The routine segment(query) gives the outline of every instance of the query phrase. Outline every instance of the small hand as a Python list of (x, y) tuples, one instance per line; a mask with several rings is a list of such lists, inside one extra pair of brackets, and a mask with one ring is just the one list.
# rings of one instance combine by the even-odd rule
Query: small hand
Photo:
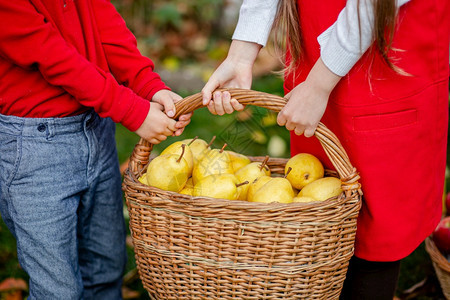
[(329, 95), (341, 78), (329, 70), (320, 57), (311, 70), (304, 82), (296, 86), (290, 93), (285, 96), (288, 100), (288, 102), (278, 115), (277, 121), (280, 126), (284, 126), (290, 131), (294, 130), (297, 135), (303, 134), (307, 137), (312, 137), (323, 115), (327, 106)]
[(218, 91), (214, 92), (217, 88), (239, 88), (250, 89), (252, 81), (252, 70), (254, 62), (262, 45), (237, 40), (233, 40), (227, 57), (215, 71), (202, 90), (203, 100), (203, 105), (207, 106), (211, 113), (222, 115), (226, 113), (231, 113), (235, 110), (241, 111), (245, 107), (235, 99), (232, 99), (229, 92), (223, 92)]
[(163, 141), (167, 139), (167, 136), (171, 136), (178, 129), (174, 126), (176, 125), (176, 121), (168, 117), (163, 111), (164, 107), (158, 103), (152, 102), (148, 113), (146, 118), (142, 124), (135, 132), (137, 134), (141, 137), (145, 139), (149, 142), (153, 144), (158, 144)]
[(231, 94), (227, 91), (221, 92), (216, 90), (213, 94), (213, 101), (210, 101), (208, 105), (208, 109), (212, 114), (219, 115), (224, 115), (225, 113), (230, 114), (235, 111), (241, 111), (246, 107), (241, 104), (235, 99), (231, 98)]
[(229, 87), (250, 88), (252, 79), (251, 74), (252, 70), (252, 66), (244, 65), (237, 65), (230, 60), (226, 59), (217, 69), (210, 78), (202, 90), (203, 98), (203, 104), (207, 106), (209, 111), (213, 114), (217, 115), (222, 115), (226, 113), (230, 114), (235, 110), (241, 111), (245, 108), (236, 99), (232, 99), (229, 92), (214, 91), (220, 87), (225, 88)]
[[(175, 115), (176, 111), (174, 103), (178, 102), (178, 101), (182, 100), (182, 97), (175, 93), (171, 91), (167, 90), (160, 90), (153, 96), (152, 101), (160, 104), (164, 106), (164, 110), (168, 116), (172, 118)], [(175, 125), (176, 129), (172, 135), (177, 136), (181, 135), (185, 128), (190, 122), (193, 113), (181, 115)]]
[(294, 88), (290, 93), (285, 96), (288, 100), (288, 102), (278, 115), (277, 122), (280, 126), (285, 126), (290, 131), (294, 130), (295, 134), (299, 135), (304, 134), (306, 138), (313, 136), (318, 124), (324, 113), (328, 102), (328, 94), (324, 93), (320, 93), (306, 82), (303, 82)]

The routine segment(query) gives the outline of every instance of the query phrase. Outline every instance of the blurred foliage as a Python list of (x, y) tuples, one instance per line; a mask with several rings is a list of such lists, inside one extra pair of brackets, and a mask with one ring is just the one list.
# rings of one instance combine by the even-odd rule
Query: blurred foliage
[(222, 0), (198, 0), (194, 1), (174, 0), (169, 1), (153, 0), (113, 0), (112, 2), (126, 21), (129, 28), (138, 38), (144, 53), (153, 59), (163, 60), (168, 57), (176, 57), (183, 60), (190, 59), (198, 61), (208, 59), (208, 49), (213, 48), (219, 39), (229, 39), (229, 33), (223, 24), (225, 9), (229, 2)]

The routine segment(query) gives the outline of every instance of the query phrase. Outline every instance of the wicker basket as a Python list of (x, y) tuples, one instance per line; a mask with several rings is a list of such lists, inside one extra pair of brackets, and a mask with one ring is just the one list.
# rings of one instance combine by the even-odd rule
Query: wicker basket
[[(129, 167), (125, 174), (123, 186), (130, 217), (130, 228), (135, 248), (135, 256), (141, 280), (152, 299), (338, 299), (350, 259), (353, 254), (356, 222), (361, 203), (361, 188), (358, 182), (359, 177), (338, 140), (324, 125), (320, 123), (315, 134), (337, 170), (334, 174), (342, 179), (344, 192), (338, 197), (318, 203), (267, 204), (188, 196), (143, 185), (136, 179), (149, 161), (152, 145), (141, 139), (131, 155)], [(243, 104), (250, 104), (278, 111), (285, 105), (286, 99), (268, 94), (249, 90), (229, 89), (233, 97)], [(177, 103), (177, 116), (194, 110), (202, 106), (201, 94), (194, 94)], [(273, 173), (283, 173), (287, 159), (270, 158), (268, 163)], [(250, 157), (254, 161), (262, 161), (263, 157)]]
[(425, 241), (425, 246), (426, 250), (431, 257), (432, 263), (441, 286), (442, 291), (446, 299), (450, 299), (450, 263), (443, 255), (439, 250), (430, 236)]

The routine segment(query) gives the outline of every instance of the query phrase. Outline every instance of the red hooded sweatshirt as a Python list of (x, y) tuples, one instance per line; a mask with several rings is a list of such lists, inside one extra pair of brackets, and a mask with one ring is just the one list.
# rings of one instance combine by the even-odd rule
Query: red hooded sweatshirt
[(157, 91), (167, 88), (155, 72), (153, 62), (139, 53), (135, 38), (109, 0), (0, 0), (0, 114), (24, 117), (61, 117), (77, 115), (92, 108), (103, 117), (110, 117), (116, 122), (121, 123), (131, 131), (137, 130), (147, 115), (150, 105), (149, 101)]

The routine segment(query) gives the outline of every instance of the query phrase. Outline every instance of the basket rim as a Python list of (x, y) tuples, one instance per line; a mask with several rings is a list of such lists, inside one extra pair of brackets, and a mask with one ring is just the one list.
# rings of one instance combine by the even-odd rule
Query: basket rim
[(150, 186), (138, 182), (136, 183), (140, 188), (140, 190), (146, 192), (170, 195), (172, 200), (176, 198), (190, 199), (194, 203), (199, 206), (211, 206), (211, 204), (218, 205), (223, 202), (223, 206), (232, 209), (236, 208), (237, 209), (244, 208), (257, 211), (272, 211), (275, 209), (281, 209), (286, 212), (286, 208), (293, 208), (303, 207), (305, 208), (320, 207), (321, 209), (334, 206), (345, 203), (348, 200), (343, 191), (340, 195), (332, 197), (322, 201), (306, 202), (298, 202), (284, 203), (274, 202), (268, 203), (256, 202), (252, 202), (244, 200), (232, 200), (202, 196), (194, 196), (182, 194), (175, 192), (163, 190), (156, 187)]
[(450, 272), (450, 263), (439, 250), (433, 240), (431, 235), (425, 239), (425, 246), (426, 250), (429, 254), (433, 262), (443, 270), (447, 272)]
[[(320, 122), (317, 128), (315, 134), (333, 165), (336, 169), (338, 176), (342, 183), (343, 194), (345, 199), (350, 199), (357, 198), (361, 202), (362, 193), (361, 186), (359, 182), (359, 174), (356, 169), (352, 166), (346, 153), (336, 136), (323, 124)], [(209, 199), (218, 205), (217, 198), (199, 197), (194, 197), (177, 193), (161, 190), (154, 187), (148, 187), (140, 183), (137, 179), (142, 170), (148, 165), (153, 145), (141, 138), (135, 147), (131, 156), (130, 161), (124, 175), (123, 188), (126, 193), (126, 188), (132, 188), (149, 193), (161, 193), (172, 199), (179, 198), (184, 200), (189, 199)], [(287, 101), (285, 98), (261, 92), (242, 89), (219, 89), (225, 91), (230, 91), (232, 97), (244, 104), (249, 104), (267, 108), (275, 111), (279, 111), (283, 108)], [(330, 206), (328, 200), (309, 203), (294, 203), (284, 204), (275, 202), (271, 203), (248, 202), (244, 200), (240, 206), (241, 201), (221, 199), (225, 203), (227, 208), (234, 205), (238, 205), (241, 209), (250, 206), (257, 206), (258, 210), (264, 207), (269, 211), (274, 209), (298, 207), (299, 208), (324, 208)], [(177, 113), (175, 117), (185, 113), (190, 112), (202, 106), (202, 96), (200, 92), (183, 99), (175, 104)], [(287, 162), (288, 158), (270, 158), (276, 160)]]
[[(141, 172), (145, 171), (146, 165), (139, 173), (133, 172), (129, 168), (125, 171), (123, 188), (132, 187), (135, 192), (139, 192), (152, 193), (165, 196), (172, 201), (182, 202), (188, 206), (223, 208), (229, 210), (233, 210), (259, 212), (275, 212), (279, 211), (284, 213), (308, 210), (321, 210), (341, 206), (354, 199), (354, 194), (347, 196), (344, 190), (346, 186), (335, 170), (325, 170), (331, 173), (336, 173), (336, 177), (340, 179), (342, 183), (343, 192), (339, 195), (322, 201), (281, 203), (277, 202), (266, 203), (256, 202), (251, 202), (243, 200), (230, 200), (226, 199), (201, 196), (193, 196), (165, 190), (155, 187), (146, 185), (138, 181), (138, 177)], [(253, 161), (261, 161), (266, 157), (260, 156), (247, 156)], [(289, 159), (286, 158), (274, 158), (277, 161), (285, 164)], [(133, 202), (140, 202), (139, 205), (142, 206), (154, 207), (154, 205), (147, 205), (142, 203), (143, 201), (139, 201), (126, 199)], [(358, 200), (360, 208), (361, 202), (359, 196)], [(269, 158), (270, 163), (273, 158)], [(152, 158), (148, 159), (150, 163)]]

